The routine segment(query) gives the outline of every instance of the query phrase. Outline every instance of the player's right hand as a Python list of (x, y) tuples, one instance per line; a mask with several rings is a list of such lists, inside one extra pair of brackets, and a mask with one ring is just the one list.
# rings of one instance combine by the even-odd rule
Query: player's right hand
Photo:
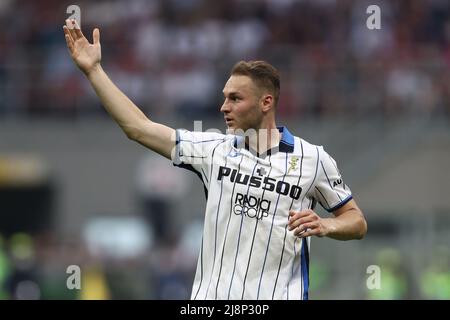
[(72, 58), (78, 67), (87, 75), (98, 66), (100, 65), (101, 57), (100, 32), (98, 28), (93, 29), (93, 44), (90, 43), (83, 34), (78, 24), (75, 19), (66, 19), (66, 25), (63, 26), (66, 42)]

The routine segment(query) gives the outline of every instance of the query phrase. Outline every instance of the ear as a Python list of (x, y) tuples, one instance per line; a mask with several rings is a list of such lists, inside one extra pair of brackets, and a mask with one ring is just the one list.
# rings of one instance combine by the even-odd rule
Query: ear
[(268, 112), (273, 108), (274, 100), (273, 96), (269, 94), (265, 94), (267, 95), (263, 95), (261, 99), (261, 109), (264, 113)]

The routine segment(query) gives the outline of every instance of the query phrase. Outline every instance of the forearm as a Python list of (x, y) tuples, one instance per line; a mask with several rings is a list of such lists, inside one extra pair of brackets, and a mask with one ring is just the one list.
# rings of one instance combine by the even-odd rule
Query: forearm
[(131, 138), (138, 129), (138, 125), (148, 119), (144, 114), (109, 78), (100, 65), (99, 65), (86, 75), (105, 109), (129, 137)]
[(362, 214), (359, 210), (354, 209), (350, 209), (336, 217), (323, 219), (326, 226), (327, 231), (326, 236), (337, 240), (343, 240), (362, 239), (367, 231), (367, 225), (365, 220)]

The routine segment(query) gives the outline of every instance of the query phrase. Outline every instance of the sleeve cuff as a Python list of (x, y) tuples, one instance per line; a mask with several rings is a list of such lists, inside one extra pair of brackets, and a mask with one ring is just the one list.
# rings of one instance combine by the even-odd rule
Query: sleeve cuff
[(172, 161), (175, 166), (179, 166), (183, 163), (182, 162), (180, 158), (180, 133), (178, 128), (176, 131), (176, 137), (175, 144), (176, 142), (174, 153), (172, 156)]
[(350, 201), (351, 199), (352, 201), (353, 197), (354, 196), (350, 195), (342, 201), (340, 203), (329, 209), (325, 209), (329, 212), (332, 212), (340, 208)]

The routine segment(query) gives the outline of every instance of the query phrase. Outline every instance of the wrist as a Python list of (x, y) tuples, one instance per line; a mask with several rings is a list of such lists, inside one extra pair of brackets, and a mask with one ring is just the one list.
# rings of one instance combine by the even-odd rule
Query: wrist
[(83, 70), (83, 71), (87, 78), (91, 78), (93, 75), (97, 74), (102, 71), (102, 67), (101, 67), (100, 63), (96, 63), (96, 64), (87, 70)]
[(334, 235), (336, 233), (337, 227), (335, 224), (335, 219), (331, 218), (324, 218), (323, 220), (322, 218), (322, 223), (324, 232), (324, 236), (325, 236), (329, 237)]

